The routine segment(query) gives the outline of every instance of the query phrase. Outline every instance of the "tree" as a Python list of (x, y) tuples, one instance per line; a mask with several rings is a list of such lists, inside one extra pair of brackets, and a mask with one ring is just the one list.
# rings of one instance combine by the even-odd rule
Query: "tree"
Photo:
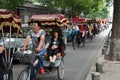
[(120, 1), (118, 0), (114, 0), (114, 4), (113, 2), (114, 6), (113, 17), (113, 22), (112, 35), (111, 40), (110, 51), (110, 55), (112, 60), (119, 60), (120, 62), (120, 8), (119, 4), (120, 6)]
[(7, 9), (12, 11), (16, 10), (17, 7), (23, 5), (25, 0), (2, 0), (2, 2), (0, 4), (0, 8)]
[(49, 8), (53, 9), (54, 7), (57, 8), (55, 7), (60, 8), (62, 9), (62, 13), (66, 13), (64, 12), (69, 11), (72, 15), (73, 16), (77, 14), (78, 15), (82, 12), (88, 17), (92, 17), (90, 18), (96, 17), (94, 18), (98, 17), (102, 18), (103, 16), (105, 18), (109, 16), (107, 16), (108, 14), (108, 8), (111, 1), (112, 0), (32, 0), (36, 2), (37, 1), (47, 5)]

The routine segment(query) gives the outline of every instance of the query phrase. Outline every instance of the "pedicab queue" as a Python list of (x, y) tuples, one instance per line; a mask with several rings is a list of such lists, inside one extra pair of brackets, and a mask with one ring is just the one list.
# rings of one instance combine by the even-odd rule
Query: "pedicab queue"
[[(85, 45), (85, 44), (89, 38), (90, 38), (92, 42), (93, 37), (101, 31), (108, 27), (107, 22), (107, 20), (94, 19), (78, 18), (73, 18), (72, 21), (72, 27), (70, 27), (69, 22), (66, 17), (62, 14), (54, 14), (38, 15), (34, 15), (30, 18), (29, 25), (33, 27), (32, 28), (29, 32), (28, 30), (27, 36), (22, 46), (18, 50), (17, 45), (17, 38), (21, 36), (22, 36), (21, 21), (20, 17), (15, 15), (12, 13), (6, 10), (0, 10), (0, 32), (1, 32), (0, 36), (2, 36), (1, 41), (2, 43), (0, 47), (0, 57), (1, 55), (3, 65), (0, 66), (0, 70), (4, 70), (0, 77), (1, 80), (5, 79), (8, 80), (13, 80), (12, 63), (13, 57), (14, 59), (14, 54), (17, 55), (18, 55), (20, 63), (26, 65), (26, 68), (21, 71), (19, 75), (17, 80), (30, 80), (39, 79), (45, 75), (49, 74), (54, 71), (57, 71), (57, 76), (58, 80), (62, 80), (64, 75), (64, 58), (67, 40), (69, 34), (72, 40), (72, 44), (74, 51), (77, 43), (78, 48), (82, 42), (84, 47)], [(6, 39), (8, 39), (8, 44), (5, 43)], [(69, 33), (68, 34), (68, 30), (69, 28), (71, 32)], [(12, 41), (14, 37), (14, 43), (13, 45)], [(66, 34), (65, 32), (62, 32), (66, 30)], [(1, 50), (4, 48), (4, 51)]]
[(78, 45), (78, 47), (82, 44), (80, 43), (84, 44), (82, 46), (84, 47), (87, 41), (90, 39), (91, 43), (92, 42), (94, 37), (97, 35), (99, 35), (99, 33), (108, 27), (108, 20), (106, 19), (98, 19), (90, 18), (92, 19), (87, 18), (83, 18), (75, 17), (76, 18), (72, 18), (71, 21), (72, 22), (71, 27), (70, 35), (68, 36), (68, 40), (71, 36), (71, 40), (74, 51)]

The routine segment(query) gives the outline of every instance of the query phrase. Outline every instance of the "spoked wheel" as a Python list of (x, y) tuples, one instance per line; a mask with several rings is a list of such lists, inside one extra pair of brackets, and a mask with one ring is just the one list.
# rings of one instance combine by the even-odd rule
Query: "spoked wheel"
[(30, 70), (26, 68), (26, 69), (23, 70), (19, 75), (17, 80), (30, 80)]
[(61, 61), (60, 66), (57, 68), (58, 80), (62, 80), (64, 75), (64, 65), (63, 61)]
[(91, 35), (90, 37), (91, 43), (93, 40), (93, 35)]
[(83, 48), (85, 45), (85, 38), (83, 38)]
[(73, 39), (72, 44), (74, 51), (75, 49), (75, 39)]
[(74, 36), (72, 40), (72, 45), (74, 50), (77, 48), (75, 47), (77, 42), (76, 39), (78, 37)]
[(10, 69), (8, 75), (9, 76), (8, 80), (13, 80), (13, 73), (12, 69)]

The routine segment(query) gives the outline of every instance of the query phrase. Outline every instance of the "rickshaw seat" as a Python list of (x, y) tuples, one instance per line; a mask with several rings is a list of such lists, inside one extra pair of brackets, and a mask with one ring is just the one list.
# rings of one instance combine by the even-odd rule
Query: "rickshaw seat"
[[(61, 62), (62, 57), (57, 57), (55, 61), (55, 67), (59, 67), (59, 66)], [(49, 67), (50, 63), (50, 61), (45, 59), (43, 61), (43, 66), (45, 67)]]
[[(55, 67), (58, 67), (59, 66), (63, 56), (64, 56), (64, 49), (65, 45), (63, 43), (62, 46), (60, 48), (60, 53), (57, 54), (57, 57), (55, 61)], [(47, 54), (44, 56), (46, 56), (43, 61), (43, 63), (44, 67), (48, 67), (50, 64), (50, 62)]]

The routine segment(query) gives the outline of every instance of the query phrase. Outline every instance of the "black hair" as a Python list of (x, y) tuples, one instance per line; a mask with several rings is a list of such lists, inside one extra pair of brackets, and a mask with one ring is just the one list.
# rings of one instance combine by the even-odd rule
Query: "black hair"
[(61, 29), (53, 29), (52, 34), (53, 38), (54, 37), (53, 33), (56, 32), (58, 32), (58, 37), (63, 37), (62, 34), (62, 33)]
[(40, 21), (33, 21), (33, 23), (37, 23), (40, 28), (42, 25)]

